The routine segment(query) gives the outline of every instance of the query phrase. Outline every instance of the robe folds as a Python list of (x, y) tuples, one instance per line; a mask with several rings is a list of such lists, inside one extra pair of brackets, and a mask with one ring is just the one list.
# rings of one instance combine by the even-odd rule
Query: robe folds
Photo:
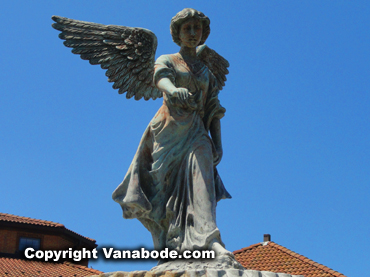
[(218, 91), (215, 77), (205, 65), (201, 64), (197, 69), (192, 71), (177, 54), (159, 56), (155, 64), (154, 83), (163, 78), (169, 78), (176, 87), (187, 88), (193, 97), (189, 105), (183, 105), (174, 98), (164, 94), (163, 104), (149, 124), (143, 135), (136, 153), (128, 171), (122, 182), (113, 193), (113, 199), (121, 205), (124, 218), (137, 218), (152, 234), (155, 249), (161, 250), (165, 247), (179, 251), (202, 249), (208, 249), (213, 241), (217, 241), (223, 245), (216, 223), (216, 205), (219, 200), (231, 197), (225, 188), (214, 165), (217, 155), (214, 144), (208, 133), (212, 120), (223, 118), (225, 111), (218, 101)]

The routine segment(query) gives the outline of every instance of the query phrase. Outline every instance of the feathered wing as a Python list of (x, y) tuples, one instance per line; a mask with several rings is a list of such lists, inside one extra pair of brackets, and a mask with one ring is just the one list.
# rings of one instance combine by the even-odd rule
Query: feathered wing
[(52, 23), (52, 27), (60, 31), (59, 38), (63, 39), (65, 46), (72, 48), (72, 53), (80, 55), (82, 59), (87, 60), (93, 65), (100, 64), (102, 69), (107, 69), (106, 74), (109, 82), (114, 82), (113, 89), (119, 89), (120, 94), (127, 92), (126, 97), (129, 98), (135, 96), (136, 101), (144, 97), (145, 100), (162, 97), (162, 92), (157, 89), (153, 83), (153, 77), (157, 39), (154, 33), (146, 29), (112, 25), (106, 25), (75, 20), (57, 16), (51, 17), (56, 23)]
[(210, 70), (213, 73), (217, 80), (218, 90), (222, 90), (223, 86), (225, 86), (226, 76), (229, 72), (227, 68), (229, 67), (229, 62), (215, 51), (204, 44), (197, 48), (197, 54), (198, 56), (202, 61)]

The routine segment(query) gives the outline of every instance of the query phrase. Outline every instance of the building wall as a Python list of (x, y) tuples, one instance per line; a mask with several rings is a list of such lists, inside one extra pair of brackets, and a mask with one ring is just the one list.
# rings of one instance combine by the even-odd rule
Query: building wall
[(48, 234), (44, 234), (36, 232), (26, 232), (14, 229), (2, 229), (0, 232), (0, 252), (5, 253), (9, 253), (14, 254), (18, 250), (20, 237), (36, 238), (41, 239), (41, 249), (46, 250), (56, 250), (67, 249), (70, 247), (74, 247), (73, 241), (67, 239), (61, 236)]
[(1, 230), (0, 231), (0, 252), (4, 253), (8, 253), (12, 254), (16, 252), (17, 248), (17, 232), (16, 232), (9, 230), (3, 229)]
[[(19, 241), (20, 237), (36, 238), (41, 239), (40, 250), (67, 250), (70, 248), (74, 248), (76, 242), (70, 240), (63, 236), (50, 234), (44, 234), (40, 232), (25, 232), (21, 230), (17, 229), (0, 229), (0, 253), (13, 254), (17, 254), (19, 246)], [(88, 259), (77, 262), (73, 262), (83, 265), (88, 266)]]
[(36, 238), (41, 239), (41, 249), (46, 250), (56, 250), (67, 249), (74, 246), (73, 241), (67, 239), (61, 236), (54, 235), (48, 234), (44, 234), (36, 232), (26, 232), (13, 229), (2, 229), (0, 232), (0, 252), (14, 254), (18, 250), (19, 244), (19, 238), (22, 237)]
[(50, 249), (54, 250), (58, 250), (67, 249), (71, 247), (74, 247), (74, 243), (71, 241), (59, 236), (51, 235), (44, 235), (44, 238), (42, 244), (42, 249), (48, 250)]

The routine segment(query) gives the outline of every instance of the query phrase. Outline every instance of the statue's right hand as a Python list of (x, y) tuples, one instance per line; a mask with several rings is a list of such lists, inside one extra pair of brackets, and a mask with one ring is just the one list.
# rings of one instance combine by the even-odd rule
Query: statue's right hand
[(187, 88), (174, 88), (170, 93), (171, 96), (174, 97), (178, 98), (180, 101), (180, 102), (184, 103), (187, 102), (188, 99), (191, 94), (189, 92)]
[(190, 108), (192, 108), (193, 104), (193, 96), (189, 91), (187, 88), (174, 88), (173, 90), (169, 92), (169, 99), (172, 104), (183, 108), (185, 109)]

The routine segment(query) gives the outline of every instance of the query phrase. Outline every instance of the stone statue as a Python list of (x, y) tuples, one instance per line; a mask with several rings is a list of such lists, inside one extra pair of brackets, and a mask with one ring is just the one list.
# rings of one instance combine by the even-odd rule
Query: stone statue
[[(126, 93), (127, 98), (133, 97), (137, 100), (164, 97), (163, 104), (147, 127), (128, 171), (122, 182), (113, 193), (113, 199), (122, 206), (123, 218), (137, 218), (152, 234), (155, 249), (167, 248), (181, 252), (185, 250), (213, 250), (217, 253), (215, 261), (192, 261), (187, 263), (182, 261), (174, 261), (164, 262), (151, 270), (156, 274), (165, 271), (209, 269), (207, 276), (219, 276), (218, 271), (229, 269), (228, 276), (265, 276), (255, 271), (247, 272), (234, 258), (233, 254), (225, 249), (216, 224), (216, 204), (220, 199), (232, 198), (225, 188), (216, 168), (222, 157), (221, 130), (220, 119), (224, 116), (225, 110), (220, 104), (218, 95), (225, 84), (229, 64), (224, 58), (204, 44), (210, 33), (210, 19), (199, 11), (187, 8), (175, 15), (171, 21), (170, 28), (173, 41), (181, 47), (177, 54), (163, 55), (154, 61), (158, 38), (148, 29), (91, 23), (55, 16), (51, 18), (56, 22), (51, 26), (62, 32), (59, 37), (65, 40), (64, 45), (73, 48), (72, 53), (81, 55), (82, 59), (89, 60), (91, 64), (100, 64), (115, 89), (119, 89), (119, 93)], [(104, 276), (116, 276), (107, 272)]]
[(147, 29), (91, 23), (53, 16), (55, 23), (51, 26), (63, 32), (58, 36), (65, 40), (64, 45), (73, 48), (72, 52), (87, 60), (92, 64), (100, 64), (115, 89), (119, 89), (119, 93), (126, 93), (127, 98), (133, 97), (137, 100), (164, 97), (163, 104), (146, 129), (139, 145), (137, 152), (123, 181), (113, 193), (113, 199), (121, 205), (124, 218), (138, 218), (152, 234), (155, 249), (162, 249), (166, 247), (179, 251), (201, 249), (213, 249), (219, 254), (233, 255), (224, 249), (219, 230), (216, 225), (216, 203), (221, 199), (232, 198), (226, 190), (216, 169), (222, 158), (221, 132), (220, 119), (224, 116), (225, 110), (219, 103), (218, 94), (225, 84), (228, 64), (225, 59), (204, 44), (210, 32), (210, 19), (199, 11), (187, 8), (172, 18), (170, 28), (174, 42), (180, 46), (179, 53), (161, 56), (155, 61), (157, 37)]

